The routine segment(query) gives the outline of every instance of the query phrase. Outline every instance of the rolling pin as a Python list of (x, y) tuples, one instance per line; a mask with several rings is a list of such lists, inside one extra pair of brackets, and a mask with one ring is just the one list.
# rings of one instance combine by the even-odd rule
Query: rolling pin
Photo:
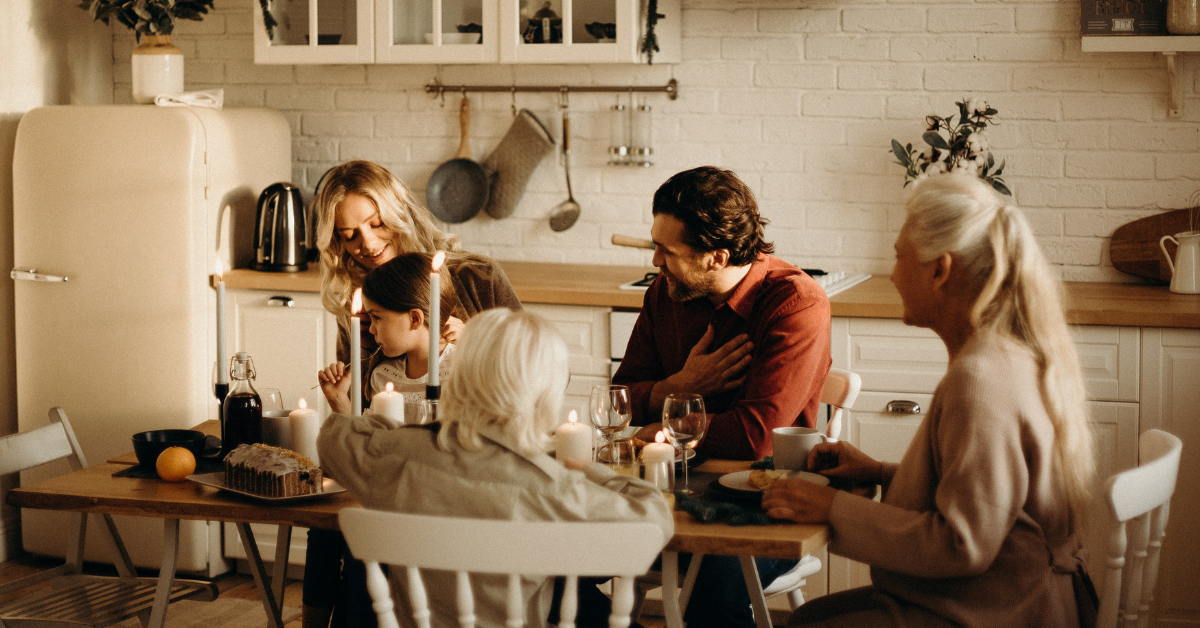
[(656, 247), (653, 242), (649, 240), (616, 234), (614, 234), (611, 239), (613, 245), (623, 246), (646, 249), (652, 250)]

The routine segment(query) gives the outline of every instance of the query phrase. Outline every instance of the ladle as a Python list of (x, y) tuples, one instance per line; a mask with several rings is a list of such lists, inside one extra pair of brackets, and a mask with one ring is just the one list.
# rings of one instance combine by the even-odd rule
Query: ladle
[(568, 199), (554, 208), (550, 216), (549, 223), (552, 230), (556, 232), (562, 232), (573, 226), (580, 216), (581, 208), (573, 197), (570, 177), (569, 110), (565, 99), (562, 106), (563, 129), (562, 148), (564, 167), (568, 192)]

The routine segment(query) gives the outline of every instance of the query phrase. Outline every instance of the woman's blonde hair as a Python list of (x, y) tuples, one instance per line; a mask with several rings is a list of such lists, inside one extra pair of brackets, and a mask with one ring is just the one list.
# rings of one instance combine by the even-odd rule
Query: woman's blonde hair
[(320, 253), (322, 303), (327, 311), (335, 315), (342, 329), (349, 330), (349, 306), (354, 288), (360, 286), (368, 271), (351, 256), (335, 232), (336, 208), (350, 194), (357, 194), (369, 200), (376, 207), (382, 221), (394, 234), (394, 244), (398, 253), (408, 252), (433, 253), (438, 250), (454, 253), (460, 250), (458, 238), (439, 229), (427, 209), (421, 206), (409, 188), (383, 166), (370, 161), (356, 160), (336, 166), (324, 175), (315, 201), (317, 213), (316, 245)]
[(559, 422), (569, 372), (567, 347), (556, 328), (544, 318), (530, 312), (496, 308), (477, 315), (464, 327), (457, 346), (454, 371), (445, 383), (442, 393), (442, 427), (438, 435), (439, 447), (450, 451), (453, 438), (464, 448), (475, 451), (482, 446), (480, 431), (483, 426), (504, 436), (507, 445), (523, 455), (544, 454), (550, 443), (549, 434)]
[(1077, 523), (1081, 522), (1091, 493), (1095, 464), (1086, 392), (1078, 355), (1063, 313), (1061, 283), (1052, 271), (1020, 210), (979, 178), (959, 174), (941, 174), (920, 182), (906, 202), (908, 235), (920, 261), (929, 262), (949, 252), (977, 295), (970, 312), (970, 323), (974, 330), (988, 330), (1010, 337), (1032, 350), (1039, 368), (1041, 397), (1055, 430), (1055, 448), (1060, 459), (1066, 491)]

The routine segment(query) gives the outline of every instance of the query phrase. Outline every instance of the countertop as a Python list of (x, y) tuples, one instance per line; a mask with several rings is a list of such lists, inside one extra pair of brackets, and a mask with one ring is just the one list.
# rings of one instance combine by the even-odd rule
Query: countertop
[[(1074, 324), (1188, 328), (1200, 328), (1200, 295), (1171, 294), (1166, 286), (1077, 282), (1067, 282), (1067, 321)], [(644, 292), (618, 289), (620, 284), (639, 279), (647, 272), (654, 272), (655, 268), (499, 261), (522, 302), (614, 307), (626, 309), (639, 309)], [(888, 277), (877, 276), (831, 298), (831, 315), (847, 317), (901, 318), (903, 308), (898, 294)], [(240, 269), (228, 272), (225, 276), (227, 288), (235, 288), (303, 292), (319, 292), (319, 274), (314, 263), (307, 272), (295, 273), (269, 273)]]

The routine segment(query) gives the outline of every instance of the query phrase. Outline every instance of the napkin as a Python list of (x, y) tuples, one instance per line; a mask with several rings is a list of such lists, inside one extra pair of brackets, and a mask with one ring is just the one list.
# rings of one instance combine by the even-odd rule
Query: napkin
[(223, 89), (208, 90), (157, 95), (154, 102), (156, 106), (170, 107), (178, 107), (191, 106), (218, 109), (223, 109)]

